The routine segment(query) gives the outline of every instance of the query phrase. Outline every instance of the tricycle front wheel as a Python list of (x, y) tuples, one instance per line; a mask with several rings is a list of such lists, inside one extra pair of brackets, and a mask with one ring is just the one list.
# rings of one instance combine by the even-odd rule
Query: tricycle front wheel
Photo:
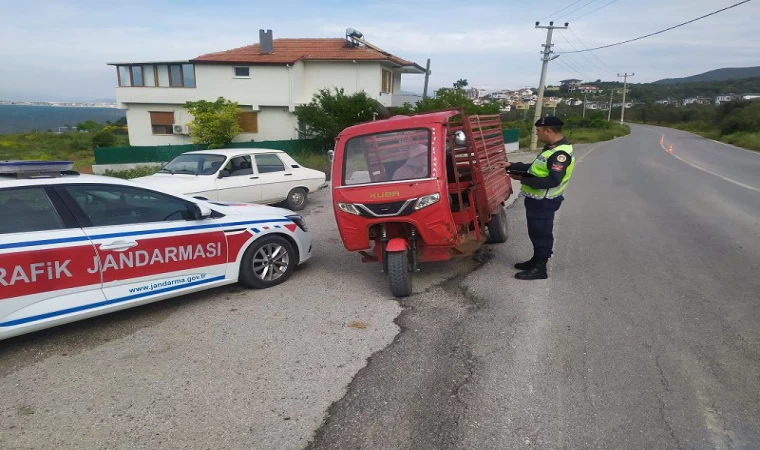
[(412, 294), (412, 281), (409, 266), (408, 249), (400, 252), (388, 252), (387, 257), (388, 261), (388, 275), (392, 294), (396, 297), (406, 297)]

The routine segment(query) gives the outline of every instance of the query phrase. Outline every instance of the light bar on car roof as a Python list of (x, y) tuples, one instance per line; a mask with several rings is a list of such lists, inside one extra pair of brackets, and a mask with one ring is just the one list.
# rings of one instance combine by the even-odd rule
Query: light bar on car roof
[(43, 177), (60, 176), (65, 173), (71, 171), (73, 165), (73, 161), (50, 161), (28, 160), (24, 161), (20, 160), (7, 160), (5, 161), (0, 161), (0, 175), (15, 175), (18, 177)]

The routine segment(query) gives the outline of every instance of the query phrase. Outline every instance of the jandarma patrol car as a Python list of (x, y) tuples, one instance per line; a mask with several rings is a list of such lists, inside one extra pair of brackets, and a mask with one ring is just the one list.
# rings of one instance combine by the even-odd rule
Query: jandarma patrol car
[(117, 178), (82, 175), (70, 171), (71, 164), (66, 162), (0, 162), (0, 339), (188, 293), (237, 282), (252, 288), (267, 288), (286, 281), (296, 266), (311, 258), (312, 235), (302, 217), (289, 210), (254, 204), (209, 202), (179, 195), (169, 195)]

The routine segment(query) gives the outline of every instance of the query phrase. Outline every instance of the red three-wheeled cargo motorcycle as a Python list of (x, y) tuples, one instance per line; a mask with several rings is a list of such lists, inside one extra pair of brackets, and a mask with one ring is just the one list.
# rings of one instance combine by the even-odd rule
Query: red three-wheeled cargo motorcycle
[(346, 248), (361, 254), (364, 262), (380, 262), (388, 275), (393, 296), (403, 297), (412, 294), (412, 273), (418, 272), (420, 262), (441, 261), (457, 256), (472, 255), (484, 242), (501, 243), (507, 240), (505, 202), (512, 194), (511, 181), (504, 167), (507, 159), (499, 116), (467, 116), (460, 110), (446, 110), (437, 112), (408, 116), (395, 116), (390, 119), (359, 124), (343, 130), (336, 140), (332, 166), (332, 200), (339, 233)]

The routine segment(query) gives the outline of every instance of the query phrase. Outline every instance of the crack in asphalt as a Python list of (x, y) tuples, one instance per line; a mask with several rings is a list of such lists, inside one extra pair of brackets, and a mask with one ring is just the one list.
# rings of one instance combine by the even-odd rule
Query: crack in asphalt
[[(403, 364), (387, 367), (386, 359), (397, 360), (418, 352), (427, 356), (436, 353), (436, 347), (443, 345), (437, 358), (431, 358), (442, 362), (432, 375), (424, 378), (416, 389), (415, 395), (424, 406), (418, 409), (429, 412), (436, 409), (436, 403), (447, 401), (441, 398), (442, 394), (457, 403), (435, 411), (436, 420), (427, 420), (415, 411), (411, 417), (405, 417), (402, 410), (395, 419), (400, 422), (407, 420), (415, 431), (411, 434), (423, 440), (415, 449), (423, 445), (434, 445), (428, 448), (442, 448), (430, 442), (455, 442), (458, 438), (457, 431), (463, 414), (469, 407), (466, 400), (467, 390), (478, 370), (478, 360), (469, 348), (464, 336), (466, 330), (465, 323), (486, 303), (462, 282), (485, 265), (494, 256), (489, 246), (483, 246), (470, 260), (472, 265), (420, 292), (405, 298), (395, 299), (402, 306), (402, 313), (393, 321), (399, 328), (399, 332), (388, 346), (370, 356), (365, 366), (354, 376), (342, 398), (331, 405), (323, 423), (313, 436), (305, 449), (338, 448), (359, 448), (368, 438), (364, 436), (351, 436), (352, 431), (362, 434), (364, 430), (351, 430), (356, 427), (361, 428), (361, 419), (355, 417), (368, 409), (361, 406), (363, 396), (369, 404), (377, 409), (388, 408), (388, 401), (379, 402), (377, 398), (373, 399), (370, 391), (377, 388), (375, 378), (382, 380), (386, 371), (402, 370)], [(424, 322), (415, 326), (415, 321), (430, 313), (434, 313), (448, 324), (444, 327)], [(389, 384), (390, 390), (402, 390), (405, 386)], [(394, 394), (383, 391), (384, 399)], [(441, 388), (447, 384), (451, 387), (446, 390)]]

